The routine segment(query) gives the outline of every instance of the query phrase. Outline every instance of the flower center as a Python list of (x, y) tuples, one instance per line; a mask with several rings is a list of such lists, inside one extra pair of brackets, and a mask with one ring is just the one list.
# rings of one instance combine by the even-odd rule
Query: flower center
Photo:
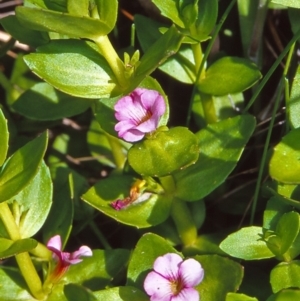
[(138, 125), (139, 125), (148, 120), (152, 117), (152, 115), (151, 111), (146, 111), (146, 114), (139, 120)]
[(174, 297), (180, 293), (184, 286), (182, 281), (181, 278), (179, 278), (177, 279), (176, 279), (170, 281), (171, 289), (172, 292)]

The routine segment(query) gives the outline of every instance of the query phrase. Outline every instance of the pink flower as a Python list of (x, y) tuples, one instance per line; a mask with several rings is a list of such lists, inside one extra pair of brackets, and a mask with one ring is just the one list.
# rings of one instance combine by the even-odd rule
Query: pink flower
[(178, 255), (174, 253), (169, 253), (159, 257), (155, 260), (153, 268), (155, 270), (148, 274), (144, 282), (144, 289), (149, 296), (151, 301), (199, 301), (200, 297), (198, 291), (194, 287), (198, 285), (203, 279), (204, 275), (204, 271), (199, 262), (193, 259), (184, 260)]
[(62, 247), (61, 239), (60, 235), (56, 235), (51, 238), (50, 239), (47, 244), (47, 248), (53, 252), (53, 257), (57, 262), (57, 264), (51, 276), (52, 281), (56, 280), (56, 281), (66, 272), (70, 265), (75, 264), (76, 264), (82, 261), (81, 256), (92, 256), (92, 251), (89, 247), (85, 246), (81, 246), (78, 250), (72, 253), (64, 252), (61, 251)]
[(119, 121), (115, 126), (115, 130), (118, 132), (118, 136), (129, 142), (133, 142), (141, 140), (145, 134), (154, 131), (158, 126), (161, 116), (165, 113), (166, 107), (165, 102), (161, 94), (154, 90), (150, 90), (142, 88), (137, 88), (129, 95), (123, 97), (114, 105), (116, 119)]

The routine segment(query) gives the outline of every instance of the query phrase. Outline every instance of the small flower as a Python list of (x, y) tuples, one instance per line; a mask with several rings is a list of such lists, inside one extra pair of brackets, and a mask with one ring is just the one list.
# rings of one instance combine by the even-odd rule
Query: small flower
[(144, 289), (149, 296), (151, 301), (199, 301), (200, 299), (198, 291), (194, 287), (198, 285), (203, 279), (204, 275), (204, 271), (199, 262), (193, 259), (184, 260), (178, 255), (174, 253), (169, 253), (159, 257), (155, 260), (153, 268), (155, 270), (148, 274), (144, 282)]
[(82, 261), (81, 256), (92, 256), (92, 251), (89, 247), (85, 246), (81, 246), (78, 250), (72, 253), (64, 252), (61, 251), (62, 247), (61, 239), (60, 235), (56, 235), (51, 238), (50, 239), (47, 244), (47, 248), (53, 252), (53, 257), (57, 262), (57, 264), (52, 274), (51, 275), (52, 282), (56, 281), (66, 272), (70, 265), (75, 264), (76, 264)]
[(123, 97), (114, 105), (116, 119), (119, 121), (115, 126), (115, 130), (118, 132), (118, 136), (129, 142), (134, 142), (143, 139), (146, 133), (149, 133), (155, 130), (158, 126), (161, 116), (165, 113), (166, 107), (164, 99), (161, 94), (154, 90), (150, 90), (142, 88), (137, 88), (129, 95)]

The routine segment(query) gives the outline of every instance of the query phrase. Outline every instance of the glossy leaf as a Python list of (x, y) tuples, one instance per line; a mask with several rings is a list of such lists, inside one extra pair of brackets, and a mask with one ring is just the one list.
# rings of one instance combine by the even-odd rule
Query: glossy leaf
[(35, 248), (38, 244), (36, 240), (28, 238), (29, 239), (23, 239), (17, 240), (15, 241), (4, 238), (0, 238), (0, 259), (2, 259), (13, 256), (20, 253), (29, 251)]
[(45, 163), (42, 163), (37, 174), (35, 176), (30, 182), (18, 195), (14, 196), (13, 200), (16, 201), (19, 207), (20, 220), (18, 221), (20, 234), (22, 238), (31, 237), (37, 233), (43, 225), (49, 213), (52, 202), (52, 182), (49, 170)]
[(275, 295), (272, 295), (269, 299), (268, 297), (267, 301), (294, 301), (299, 299), (300, 297), (300, 290), (290, 289), (285, 289), (287, 290), (283, 290)]
[(270, 281), (272, 288), (272, 292), (276, 293), (283, 289), (295, 287), (300, 288), (300, 262), (298, 259), (297, 261), (293, 261), (289, 262), (281, 263), (274, 267), (271, 272), (270, 277)]
[(240, 157), (246, 144), (255, 128), (255, 118), (249, 115), (243, 115), (227, 119), (217, 123), (211, 124), (196, 134), (199, 140), (200, 153), (198, 161), (193, 165), (181, 171), (174, 173), (174, 178), (176, 185), (176, 196), (187, 201), (193, 201), (198, 200), (206, 196), (223, 182), (234, 168)]
[(96, 301), (97, 299), (92, 293), (92, 292), (81, 286), (74, 284), (69, 284), (64, 287), (64, 293), (67, 299), (67, 300), (72, 301), (76, 300), (85, 301)]
[(46, 83), (37, 83), (32, 88), (26, 91), (14, 102), (12, 106), (14, 110), (18, 113), (31, 119), (44, 120), (54, 120), (72, 116), (77, 115), (87, 110), (93, 102), (83, 98), (75, 98), (54, 89), (53, 87)]
[(207, 94), (220, 96), (222, 95), (239, 93), (251, 87), (261, 78), (261, 74), (257, 66), (250, 61), (246, 59), (235, 57), (223, 57), (212, 64), (207, 70), (204, 78), (200, 80), (199, 87), (200, 91)]
[(161, 12), (162, 15), (168, 18), (173, 22), (179, 26), (183, 28), (184, 28), (184, 24), (179, 15), (179, 12), (177, 8), (177, 1), (175, 0), (166, 0), (164, 1), (156, 0), (151, 1), (158, 7)]
[(105, 24), (110, 30), (111, 31), (114, 27), (116, 23), (117, 19), (118, 11), (118, 1), (116, 0), (112, 0), (108, 1), (104, 0), (94, 0), (95, 4), (96, 4), (99, 16), (101, 21), (103, 21)]
[(299, 159), (300, 155), (300, 128), (289, 131), (287, 135), (282, 138), (281, 142), (274, 147), (274, 151), (269, 164), (269, 172), (271, 177), (277, 181), (292, 184), (296, 184), (300, 183), (300, 163)]
[[(169, 58), (166, 62), (159, 66), (159, 69), (179, 81), (190, 84), (194, 82), (196, 78), (193, 53), (189, 46), (183, 45), (178, 52)], [(136, 14), (134, 18), (136, 27), (137, 35), (142, 48), (145, 53), (157, 39), (158, 40), (161, 36), (159, 29), (163, 24), (141, 15)]]
[(125, 270), (125, 266), (130, 254), (128, 250), (122, 249), (115, 249), (111, 250), (93, 250), (93, 257), (84, 257), (82, 262), (75, 265), (70, 266), (68, 272), (63, 276), (62, 280), (66, 283), (74, 283), (82, 285), (92, 290), (98, 290), (103, 289), (107, 286), (111, 284), (112, 279), (121, 272)]
[(7, 267), (6, 267), (2, 265), (0, 268), (0, 281), (2, 285), (0, 287), (0, 301), (35, 301), (36, 299), (32, 297), (30, 293), (28, 292), (28, 288), (21, 274), (17, 268)]
[(134, 178), (127, 176), (114, 176), (99, 181), (98, 183), (91, 188), (82, 196), (83, 200), (101, 212), (122, 223), (140, 228), (143, 228), (153, 226), (163, 222), (169, 215), (171, 204), (171, 200), (170, 196), (162, 195), (152, 194), (149, 199), (138, 203), (133, 203), (121, 210), (117, 211), (111, 206), (111, 202), (128, 197), (131, 186), (134, 182)]
[(278, 4), (289, 7), (300, 8), (300, 4), (298, 0), (271, 0), (272, 3)]
[(48, 33), (37, 31), (38, 30), (29, 29), (20, 24), (19, 20), (13, 15), (12, 15), (1, 19), (1, 24), (8, 33), (17, 40), (22, 43), (35, 47), (45, 44), (49, 42), (49, 38), (47, 34)]
[(286, 103), (289, 121), (290, 125), (291, 124), (292, 128), (299, 128), (300, 126), (300, 67), (298, 67), (297, 71), (293, 80), (293, 82), (290, 97), (287, 101)]
[(0, 135), (1, 139), (0, 148), (0, 166), (2, 166), (6, 158), (8, 149), (9, 135), (7, 123), (7, 121), (1, 109), (0, 112)]
[(179, 169), (183, 169), (197, 161), (199, 154), (199, 148), (197, 138), (195, 135), (186, 128), (182, 127), (175, 127), (167, 131), (158, 131), (151, 137), (135, 144), (128, 150), (128, 161), (131, 167), (139, 174), (149, 176), (158, 176), (158, 177), (167, 175)]
[(194, 257), (194, 258), (200, 262), (204, 270), (204, 279), (202, 283), (195, 288), (199, 291), (201, 301), (202, 300), (208, 301), (225, 300), (227, 292), (235, 292), (239, 287), (242, 281), (243, 277), (243, 267), (235, 261), (216, 255), (199, 255)]
[(37, 49), (38, 53), (32, 53), (23, 57), (26, 63), (32, 71), (44, 80), (59, 90), (78, 97), (93, 98), (109, 97), (116, 87), (114, 80), (114, 76), (109, 66), (106, 61), (98, 52), (96, 47), (92, 43), (81, 40), (57, 40), (50, 43)]
[(221, 242), (220, 247), (222, 250), (231, 256), (242, 259), (247, 260), (254, 260), (274, 257), (274, 255), (269, 249), (264, 241), (262, 240), (263, 236), (263, 228), (255, 226), (251, 226), (243, 228), (231, 234)]
[(248, 296), (244, 294), (232, 293), (228, 293), (226, 296), (226, 300), (224, 301), (258, 301), (258, 299), (257, 298)]
[(95, 19), (83, 16), (78, 16), (70, 14), (47, 10), (42, 9), (25, 7), (20, 6), (16, 8), (16, 15), (21, 24), (31, 29), (43, 31), (53, 31), (62, 34), (80, 38), (95, 39), (108, 34), (111, 30), (106, 24), (106, 23), (98, 19)]
[(159, 256), (161, 256), (167, 253), (176, 253), (180, 255), (173, 247), (167, 243), (165, 239), (157, 235), (149, 233), (142, 236), (138, 242), (132, 254), (128, 268), (127, 277), (127, 285), (137, 287), (143, 291), (143, 283), (146, 276), (150, 270), (152, 270), (155, 259)]
[(47, 133), (45, 132), (37, 138), (30, 142), (25, 145), (15, 152), (5, 163), (2, 167), (0, 174), (0, 202), (6, 201), (17, 194), (20, 190), (24, 188), (37, 173), (44, 155), (47, 145)]
[(147, 301), (150, 299), (149, 298), (143, 291), (139, 290), (135, 287), (127, 286), (123, 286), (125, 287), (116, 287), (110, 288), (103, 290), (94, 292), (94, 294), (99, 301), (103, 300), (108, 301)]

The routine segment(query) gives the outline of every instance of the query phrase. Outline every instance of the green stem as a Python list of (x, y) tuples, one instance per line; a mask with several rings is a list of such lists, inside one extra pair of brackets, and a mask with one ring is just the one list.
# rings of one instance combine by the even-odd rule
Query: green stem
[(177, 230), (178, 233), (184, 246), (188, 246), (193, 244), (197, 238), (197, 229), (189, 209), (184, 201), (180, 200), (181, 199), (174, 198), (171, 209), (171, 216), (176, 226)]
[(108, 36), (101, 36), (97, 38), (99, 39), (94, 40), (97, 45), (99, 48), (101, 53), (104, 57), (105, 58), (114, 74), (121, 89), (125, 89), (128, 85), (128, 81), (126, 79), (124, 75), (124, 65), (122, 61), (119, 57), (114, 48), (109, 40)]
[(32, 250), (30, 250), (30, 253), (35, 256), (42, 260), (49, 261), (50, 261), (52, 256), (52, 252), (44, 245), (40, 243), (38, 243), (38, 245)]
[[(201, 64), (198, 70), (197, 77), (195, 81), (197, 84), (204, 74), (204, 69), (205, 63), (212, 48), (221, 28), (223, 24), (227, 18), (231, 10), (235, 4), (236, 0), (232, 0), (226, 9), (215, 29), (207, 47), (201, 60)], [(186, 122), (187, 127), (190, 123), (194, 96), (197, 92), (198, 86), (195, 84), (193, 88), (193, 90), (191, 98), (189, 105), (187, 117)]]
[(113, 155), (117, 170), (122, 170), (124, 166), (126, 159), (122, 149), (122, 146), (119, 140), (114, 137), (107, 134), (108, 135), (106, 135), (111, 148), (112, 154)]
[[(44, 296), (42, 289), (42, 284), (40, 279), (37, 273), (30, 257), (28, 253), (26, 252), (19, 254), (15, 255), (15, 257), (21, 272), (33, 296), (38, 299), (42, 299)], [(21, 239), (20, 233), (8, 204), (5, 201), (0, 204), (0, 217), (11, 239), (15, 241)]]

